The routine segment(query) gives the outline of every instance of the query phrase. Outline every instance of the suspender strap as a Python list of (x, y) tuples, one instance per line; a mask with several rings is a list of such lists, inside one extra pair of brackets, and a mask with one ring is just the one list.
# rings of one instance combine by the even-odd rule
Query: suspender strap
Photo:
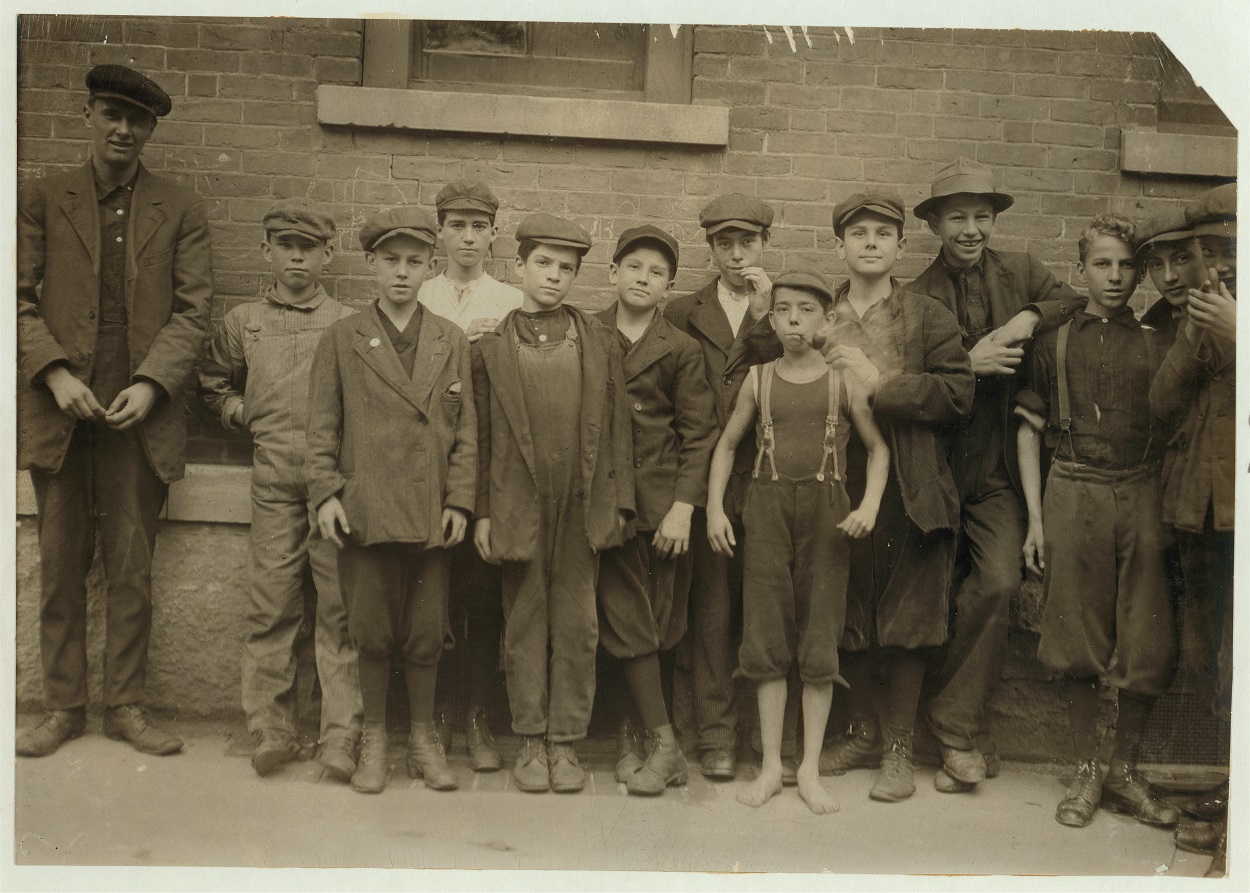
[(752, 477), (758, 478), (763, 458), (767, 453), (772, 473), (772, 481), (780, 479), (776, 469), (774, 452), (775, 440), (771, 410), (771, 390), (776, 360), (761, 366), (753, 366), (750, 371), (756, 390), (762, 432)]
[[(1155, 330), (1149, 326), (1142, 326), (1141, 329), (1145, 342), (1148, 365), (1148, 381), (1153, 382), (1158, 367), (1157, 345), (1155, 339)], [(1148, 460), (1155, 435), (1155, 428), (1154, 413), (1149, 414), (1149, 435), (1142, 459), (1143, 465)]]
[(837, 454), (837, 431), (840, 419), (840, 411), (842, 384), (841, 370), (830, 369), (828, 375), (828, 401), (822, 459), (820, 468), (816, 476), (817, 481), (825, 481), (825, 469), (832, 456), (832, 477), (834, 481), (840, 481), (842, 477)]
[(1062, 431), (1070, 434), (1071, 422), (1071, 409), (1069, 395), (1067, 373), (1067, 344), (1072, 322), (1068, 321), (1061, 326), (1058, 332), (1056, 351), (1057, 373), (1059, 408), (1059, 423)]

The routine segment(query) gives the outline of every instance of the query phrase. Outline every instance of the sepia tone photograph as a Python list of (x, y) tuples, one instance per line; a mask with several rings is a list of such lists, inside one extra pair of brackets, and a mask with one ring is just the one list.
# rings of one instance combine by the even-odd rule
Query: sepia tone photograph
[[(246, 869), (362, 869), (355, 886), (542, 887), (555, 869), (595, 887), (775, 884), (834, 873), (844, 888), (882, 874), (903, 888), (933, 876), (1070, 879), (1245, 878), (1245, 774), (1233, 771), (1236, 430), (1238, 114), (1197, 71), (1192, 47), (1153, 30), (515, 21), (410, 17), (313, 17), (18, 13), (16, 17), (14, 500), (14, 731), (9, 889), (99, 889), (107, 867), (154, 889), (336, 883), (326, 877)], [(216, 877), (157, 871), (239, 869)]]

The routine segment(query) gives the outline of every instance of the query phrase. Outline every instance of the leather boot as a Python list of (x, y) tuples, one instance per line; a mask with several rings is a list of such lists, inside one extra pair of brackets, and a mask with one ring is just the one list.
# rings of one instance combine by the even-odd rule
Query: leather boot
[(886, 734), (880, 772), (869, 794), (871, 799), (886, 802), (897, 802), (908, 798), (915, 793), (914, 774), (912, 759), (911, 733), (901, 733), (890, 730)]
[(1212, 859), (1212, 863), (1203, 877), (1214, 878), (1225, 877), (1227, 873), (1226, 864), (1227, 836), (1227, 820), (1221, 822), (1221, 832), (1215, 853)]
[(377, 723), (366, 722), (362, 729), (360, 755), (357, 767), (352, 777), (351, 787), (355, 790), (362, 793), (379, 793), (385, 788), (389, 766), (389, 741), (385, 723), (381, 722)]
[(662, 794), (667, 786), (686, 784), (688, 777), (688, 767), (671, 725), (667, 724), (654, 731), (650, 737), (648, 756), (645, 764), (625, 782), (629, 794), (652, 796)]
[(1174, 833), (1174, 837), (1177, 848), (1183, 851), (1198, 854), (1213, 855), (1217, 852), (1221, 836), (1224, 832), (1224, 823), (1195, 821), (1178, 826)]
[(434, 719), (437, 735), (442, 745), (444, 753), (450, 752), (452, 744), (453, 733), (449, 718), (451, 710), (448, 705), (441, 705), (435, 710)]
[(410, 727), (410, 734), (407, 751), (407, 770), (410, 777), (424, 779), (426, 787), (436, 790), (455, 790), (459, 785), (455, 774), (448, 765), (440, 737), (433, 722), (411, 722)]
[(852, 769), (861, 768), (876, 768), (881, 765), (883, 749), (879, 722), (875, 718), (871, 719), (852, 720), (843, 738), (825, 748), (820, 755), (818, 766), (820, 776), (841, 775)]
[(1138, 773), (1136, 767), (1128, 760), (1113, 761), (1104, 782), (1101, 805), (1109, 811), (1133, 816), (1142, 823), (1164, 827), (1173, 827), (1180, 821), (1179, 809), (1155, 797), (1148, 782)]
[(1085, 827), (1090, 823), (1102, 799), (1104, 782), (1102, 769), (1097, 756), (1078, 763), (1076, 776), (1056, 810), (1056, 821), (1068, 827)]
[(469, 753), (471, 769), (476, 772), (496, 771), (502, 768), (502, 758), (491, 733), (485, 708), (477, 705), (470, 708), (465, 727), (467, 748)]
[(265, 777), (276, 771), (284, 765), (296, 759), (299, 749), (293, 737), (289, 732), (279, 729), (263, 729), (253, 734), (257, 744), (251, 759), (251, 765), (258, 776)]
[(518, 754), (513, 771), (513, 778), (518, 789), (525, 792), (538, 793), (550, 790), (550, 775), (546, 743), (541, 736), (526, 736), (522, 748)]
[(126, 740), (138, 751), (153, 755), (170, 755), (181, 751), (183, 743), (179, 738), (160, 729), (151, 723), (145, 711), (137, 703), (106, 708), (104, 718), (103, 729), (106, 736), (115, 740)]
[(550, 790), (560, 793), (573, 793), (581, 791), (585, 785), (585, 772), (580, 765), (572, 744), (548, 742), (548, 761), (550, 769)]
[(86, 712), (84, 706), (65, 710), (48, 710), (38, 725), (17, 735), (15, 743), (17, 756), (36, 757), (48, 756), (53, 753), (65, 742), (81, 736), (85, 730), (86, 720)]
[(629, 779), (643, 766), (646, 758), (644, 744), (639, 730), (627, 714), (621, 721), (618, 730), (614, 779), (619, 783), (628, 783)]

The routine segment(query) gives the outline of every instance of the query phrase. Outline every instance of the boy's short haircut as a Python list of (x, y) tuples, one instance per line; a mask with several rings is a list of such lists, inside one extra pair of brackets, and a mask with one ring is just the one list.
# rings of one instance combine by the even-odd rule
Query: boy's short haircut
[(1124, 242), (1132, 252), (1135, 245), (1136, 223), (1126, 216), (1114, 213), (1095, 216), (1090, 222), (1078, 240), (1078, 251), (1079, 259), (1083, 264), (1094, 241), (1100, 236), (1110, 236)]
[(776, 295), (779, 289), (784, 288), (803, 291), (817, 298), (826, 312), (832, 308), (834, 297), (834, 289), (827, 279), (820, 273), (808, 270), (792, 270), (781, 273), (773, 282), (770, 298), (770, 311), (775, 301)]

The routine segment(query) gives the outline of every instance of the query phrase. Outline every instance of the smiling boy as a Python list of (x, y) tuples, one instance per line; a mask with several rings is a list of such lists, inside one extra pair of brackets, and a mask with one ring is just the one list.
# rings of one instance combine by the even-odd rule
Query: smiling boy
[[(1059, 823), (1076, 827), (1088, 825), (1099, 805), (1153, 825), (1174, 826), (1180, 817), (1175, 808), (1156, 798), (1137, 770), (1139, 744), (1154, 702), (1172, 683), (1177, 653), (1173, 607), (1163, 568), (1163, 534), (1159, 516), (1159, 458), (1163, 444), (1152, 423), (1149, 388), (1160, 358), (1153, 332), (1139, 323), (1128, 304), (1141, 273), (1133, 252), (1134, 223), (1114, 213), (1094, 218), (1080, 239), (1078, 272), (1088, 284), (1088, 304), (1074, 319), (1044, 334), (1035, 342), (1027, 386), (1016, 398), (1020, 468), (1029, 521), (1023, 552), (1028, 568), (1043, 573), (1045, 600), (1038, 650), (1040, 662), (1063, 677), (1077, 772), (1055, 815)], [(1096, 734), (1099, 678), (1118, 691), (1118, 711), (1110, 770), (1104, 777)], [(1042, 436), (1054, 456), (1042, 498), (1039, 445)]]
[(1142, 315), (1141, 322), (1152, 327), (1157, 332), (1161, 350), (1166, 351), (1173, 343), (1184, 319), (1190, 289), (1200, 287), (1203, 277), (1201, 254), (1193, 251), (1194, 234), (1185, 220), (1182, 207), (1151, 217), (1136, 229), (1136, 256), (1150, 277), (1152, 283), (1162, 297)]

